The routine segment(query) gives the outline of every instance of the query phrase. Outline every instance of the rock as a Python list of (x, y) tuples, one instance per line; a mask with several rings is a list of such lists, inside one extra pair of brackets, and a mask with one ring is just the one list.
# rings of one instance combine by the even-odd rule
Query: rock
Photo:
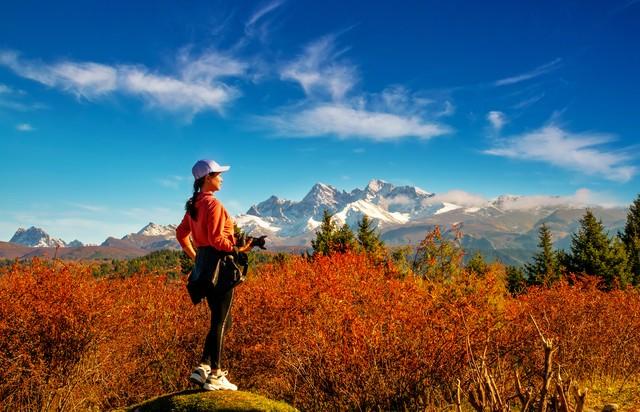
[(603, 407), (602, 412), (613, 412), (618, 410), (619, 408), (617, 404), (608, 404), (604, 406)]
[(248, 392), (240, 391), (218, 391), (187, 390), (160, 396), (126, 408), (116, 412), (161, 412), (165, 411), (182, 412), (204, 412), (224, 410), (225, 411), (262, 411), (285, 412), (294, 412), (298, 410), (283, 402), (275, 401), (259, 395)]

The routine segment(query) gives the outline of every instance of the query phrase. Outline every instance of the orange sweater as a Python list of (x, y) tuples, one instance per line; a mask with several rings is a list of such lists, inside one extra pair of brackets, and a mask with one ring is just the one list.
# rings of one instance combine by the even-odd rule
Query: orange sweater
[(226, 252), (231, 252), (235, 244), (234, 231), (234, 224), (232, 219), (220, 201), (213, 196), (213, 192), (199, 193), (196, 198), (197, 219), (193, 220), (187, 211), (176, 230), (176, 237), (181, 242), (189, 233), (193, 241), (194, 247), (211, 246), (218, 250)]

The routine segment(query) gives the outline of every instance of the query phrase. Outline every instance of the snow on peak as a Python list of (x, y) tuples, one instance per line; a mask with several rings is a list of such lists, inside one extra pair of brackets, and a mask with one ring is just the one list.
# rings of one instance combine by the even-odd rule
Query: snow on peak
[(19, 228), (12, 237), (9, 242), (32, 247), (65, 247), (66, 243), (60, 239), (53, 238), (42, 229), (32, 226), (26, 230), (23, 228)]
[(164, 226), (151, 222), (140, 230), (137, 234), (147, 236), (174, 236), (177, 226), (173, 224), (168, 225)]
[(327, 205), (332, 205), (338, 202), (336, 198), (339, 193), (335, 187), (321, 183), (316, 183), (311, 189), (307, 195), (303, 198), (302, 202), (307, 204), (311, 203), (316, 204), (321, 203)]
[(376, 193), (382, 189), (386, 186), (390, 185), (389, 183), (379, 179), (372, 179), (368, 184), (366, 188), (366, 190), (370, 191), (371, 192)]

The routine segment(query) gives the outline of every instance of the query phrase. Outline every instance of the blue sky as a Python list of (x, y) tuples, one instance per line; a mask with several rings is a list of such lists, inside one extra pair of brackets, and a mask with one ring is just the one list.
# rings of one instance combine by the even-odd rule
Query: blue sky
[(628, 205), (640, 191), (638, 145), (640, 110), (640, 1), (464, 1), (364, 2), (279, 0), (251, 2), (222, 1), (182, 2), (3, 2), (0, 6), (0, 174), (3, 196), (0, 202), (0, 240), (8, 240), (19, 226), (40, 226), (54, 237), (93, 243), (139, 230), (146, 222), (178, 223), (191, 188), (190, 166), (201, 157), (232, 165), (219, 196), (234, 215), (273, 195), (298, 201), (318, 181), (347, 190), (365, 186), (371, 178), (418, 186), (454, 201), (471, 203), (506, 193), (525, 195), (542, 202), (554, 195), (588, 204)]

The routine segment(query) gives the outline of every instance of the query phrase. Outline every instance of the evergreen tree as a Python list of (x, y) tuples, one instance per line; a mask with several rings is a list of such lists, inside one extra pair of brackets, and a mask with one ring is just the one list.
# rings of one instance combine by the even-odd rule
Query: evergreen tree
[(481, 276), (485, 275), (488, 271), (488, 266), (483, 256), (480, 251), (476, 251), (472, 257), (469, 261), (466, 266), (467, 270)]
[(322, 222), (316, 234), (316, 239), (311, 241), (314, 255), (320, 254), (321, 255), (328, 255), (333, 251), (337, 230), (336, 225), (331, 218), (334, 216), (325, 209), (323, 212)]
[(524, 292), (527, 286), (527, 281), (525, 278), (524, 271), (519, 267), (509, 265), (506, 267), (506, 271), (508, 288), (510, 293), (515, 296)]
[(525, 270), (529, 284), (536, 285), (549, 285), (560, 278), (560, 270), (558, 256), (553, 249), (551, 233), (545, 223), (539, 228), (539, 242), (538, 244), (539, 252), (533, 256), (533, 262), (525, 264)]
[(412, 269), (415, 274), (426, 279), (441, 281), (454, 281), (462, 272), (463, 266), (462, 262), (464, 253), (460, 244), (461, 232), (454, 230), (454, 240), (449, 240), (443, 235), (439, 226), (435, 226), (433, 230), (429, 232), (421, 242), (416, 251), (412, 265)]
[(571, 254), (569, 261), (569, 270), (574, 273), (583, 273), (602, 277), (606, 288), (611, 288), (615, 286), (625, 286), (629, 280), (626, 251), (620, 240), (611, 241), (605, 232), (602, 222), (595, 217), (590, 209), (588, 210), (580, 221), (580, 227), (577, 233), (572, 235)]
[(367, 215), (363, 215), (362, 219), (358, 222), (357, 241), (359, 245), (367, 254), (372, 255), (378, 254), (384, 245), (374, 227), (372, 222)]
[(344, 223), (341, 227), (336, 233), (334, 240), (333, 251), (341, 253), (346, 253), (344, 252), (355, 250), (357, 244), (355, 236), (353, 232), (347, 223)]
[(635, 201), (630, 206), (625, 227), (623, 233), (619, 235), (625, 247), (627, 254), (630, 273), (632, 282), (636, 286), (640, 284), (640, 196), (639, 194)]

